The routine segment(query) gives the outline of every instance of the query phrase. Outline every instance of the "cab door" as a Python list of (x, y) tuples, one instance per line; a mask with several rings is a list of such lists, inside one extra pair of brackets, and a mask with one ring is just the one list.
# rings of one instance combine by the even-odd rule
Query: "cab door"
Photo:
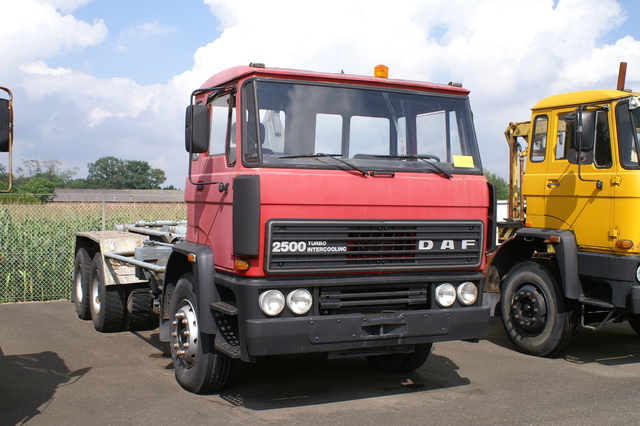
[[(549, 129), (552, 145), (547, 163), (547, 175), (545, 181), (545, 227), (574, 230), (579, 248), (594, 251), (610, 250), (614, 241), (609, 236), (613, 225), (615, 186), (613, 178), (617, 171), (612, 158), (610, 120), (610, 112), (603, 109), (579, 111), (573, 110), (563, 110), (551, 112), (552, 125)], [(577, 157), (575, 129), (578, 113), (582, 114), (583, 132), (589, 132), (584, 137), (592, 138), (594, 144), (589, 148), (580, 150), (582, 160), (579, 166), (576, 160), (570, 161), (571, 156)]]
[[(191, 159), (191, 171), (186, 190), (186, 200), (188, 204), (189, 239), (200, 244), (211, 245), (216, 265), (230, 267), (232, 208), (233, 179), (236, 173), (236, 113), (234, 93), (226, 93), (213, 97), (208, 102), (210, 125), (210, 135), (208, 151)], [(219, 264), (226, 261), (230, 264)]]

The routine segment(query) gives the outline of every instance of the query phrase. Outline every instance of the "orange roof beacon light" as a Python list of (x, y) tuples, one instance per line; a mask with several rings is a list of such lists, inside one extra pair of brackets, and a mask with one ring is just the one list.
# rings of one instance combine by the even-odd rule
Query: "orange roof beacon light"
[(374, 69), (374, 77), (383, 78), (388, 78), (388, 67), (384, 65), (380, 64), (381, 65), (377, 65)]

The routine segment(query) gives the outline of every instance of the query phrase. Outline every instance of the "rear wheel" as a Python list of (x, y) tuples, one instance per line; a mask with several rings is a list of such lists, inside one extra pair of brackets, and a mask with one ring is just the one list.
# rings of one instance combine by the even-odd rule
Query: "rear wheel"
[(222, 389), (231, 377), (233, 365), (233, 359), (214, 349), (214, 336), (201, 332), (197, 300), (195, 293), (195, 284), (192, 274), (188, 273), (182, 276), (177, 283), (170, 302), (170, 320), (172, 321), (170, 342), (171, 354), (175, 371), (176, 380), (184, 389), (196, 393), (207, 393), (216, 392)]
[(370, 365), (379, 370), (394, 373), (405, 373), (413, 371), (422, 366), (427, 360), (432, 348), (432, 343), (415, 345), (415, 352), (407, 353), (389, 354), (383, 355), (367, 356), (366, 358)]
[(105, 286), (102, 255), (99, 253), (94, 256), (91, 269), (90, 290), (90, 308), (92, 321), (96, 330), (102, 332), (110, 332), (119, 331), (122, 325), (124, 313), (124, 297), (122, 289), (118, 286)]
[(524, 262), (516, 266), (509, 273), (503, 285), (501, 292), (501, 309), (503, 324), (509, 338), (522, 352), (534, 355), (551, 357), (568, 347), (577, 334), (579, 319), (579, 310), (576, 302), (564, 298), (560, 290), (560, 279), (555, 266), (551, 261), (536, 259)]
[(72, 297), (76, 310), (78, 318), (84, 320), (92, 319), (89, 305), (89, 287), (91, 275), (92, 259), (92, 253), (88, 250), (84, 248), (80, 248), (77, 252), (75, 259), (74, 266), (73, 280)]
[(131, 288), (127, 293), (127, 301), (124, 314), (124, 326), (126, 330), (133, 331), (152, 329), (156, 327), (157, 316), (153, 312), (153, 296), (149, 291), (148, 287)]

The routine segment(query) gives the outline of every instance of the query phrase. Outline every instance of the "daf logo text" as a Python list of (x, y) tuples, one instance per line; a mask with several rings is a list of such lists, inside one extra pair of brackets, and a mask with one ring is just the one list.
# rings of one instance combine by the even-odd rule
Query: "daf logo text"
[(456, 241), (452, 239), (445, 239), (440, 242), (432, 240), (418, 240), (418, 250), (423, 251), (428, 251), (433, 249), (440, 250), (456, 250), (454, 249), (471, 250), (477, 248), (477, 240), (466, 240)]

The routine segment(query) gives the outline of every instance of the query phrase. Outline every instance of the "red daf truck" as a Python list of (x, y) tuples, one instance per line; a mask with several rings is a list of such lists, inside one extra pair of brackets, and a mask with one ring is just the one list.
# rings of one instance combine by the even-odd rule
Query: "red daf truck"
[(376, 67), (377, 76), (371, 77), (270, 68), (255, 64), (222, 70), (193, 92), (186, 113), (186, 144), (190, 172), (186, 183), (187, 223), (136, 223), (111, 231), (78, 233), (73, 295), (80, 318), (91, 318), (99, 331), (134, 329), (159, 314), (161, 340), (169, 342), (177, 380), (183, 388), (197, 393), (219, 391), (229, 379), (234, 359), (251, 362), (268, 355), (322, 353), (330, 357), (365, 356), (373, 367), (390, 372), (408, 372), (420, 367), (427, 359), (433, 342), (484, 337), (490, 312), (482, 303), (486, 251), (495, 241), (495, 192), (483, 175), (467, 90), (459, 86), (389, 79), (384, 74), (386, 67)]

